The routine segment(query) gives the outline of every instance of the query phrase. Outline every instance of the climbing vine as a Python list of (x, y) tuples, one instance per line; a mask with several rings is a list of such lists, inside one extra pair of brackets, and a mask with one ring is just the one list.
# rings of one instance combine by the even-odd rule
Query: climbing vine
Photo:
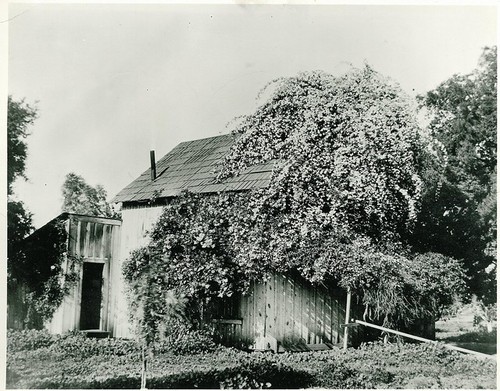
[(147, 247), (132, 254), (124, 269), (126, 279), (131, 283), (152, 267), (159, 287), (181, 293), (196, 303), (246, 290), (251, 279), (265, 279), (272, 271), (283, 272), (295, 270), (312, 283), (335, 283), (354, 291), (374, 316), (390, 324), (436, 315), (463, 286), (463, 273), (458, 261), (436, 254), (412, 254), (405, 240), (417, 220), (422, 190), (421, 171), (429, 166), (428, 159), (433, 159), (432, 144), (420, 136), (412, 102), (397, 85), (366, 66), (339, 77), (320, 72), (302, 73), (295, 77), (274, 80), (267, 88), (273, 88), (269, 98), (252, 114), (241, 119), (233, 131), (235, 141), (219, 167), (218, 180), (237, 175), (256, 163), (275, 161), (269, 187), (242, 193), (233, 192), (205, 195), (183, 193), (168, 205), (151, 233), (151, 241)]
[[(75, 285), (79, 277), (78, 269), (82, 259), (67, 253), (67, 232), (63, 221), (52, 221), (13, 248), (8, 260), (8, 283), (11, 288), (7, 291), (12, 295), (20, 289), (24, 291), (24, 307), (26, 311), (24, 325), (28, 328), (42, 328), (43, 322), (50, 319), (65, 297)], [(16, 300), (11, 296), (9, 300)]]

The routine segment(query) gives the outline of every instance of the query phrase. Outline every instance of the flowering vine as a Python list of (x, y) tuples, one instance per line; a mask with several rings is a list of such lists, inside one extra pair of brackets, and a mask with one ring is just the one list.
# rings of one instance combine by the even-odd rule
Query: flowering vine
[[(321, 72), (310, 72), (274, 81), (268, 88), (274, 88), (269, 99), (252, 114), (241, 119), (233, 131), (235, 142), (219, 166), (218, 181), (239, 174), (246, 168), (258, 163), (274, 161), (275, 165), (268, 187), (242, 193), (232, 192), (204, 195), (183, 193), (167, 206), (152, 232), (148, 252), (157, 254), (153, 266), (164, 289), (174, 289), (198, 302), (214, 297), (229, 296), (238, 291), (245, 291), (250, 279), (264, 279), (271, 273), (295, 270), (312, 283), (334, 283), (353, 290), (377, 318), (383, 318), (385, 323), (410, 322), (418, 317), (435, 315), (462, 287), (463, 273), (457, 261), (435, 254), (413, 255), (405, 240), (417, 219), (422, 189), (421, 172), (432, 158), (431, 144), (420, 136), (413, 104), (398, 85), (367, 67), (337, 77)], [(126, 277), (132, 282), (134, 273), (141, 273), (141, 256), (135, 252), (125, 267)]]

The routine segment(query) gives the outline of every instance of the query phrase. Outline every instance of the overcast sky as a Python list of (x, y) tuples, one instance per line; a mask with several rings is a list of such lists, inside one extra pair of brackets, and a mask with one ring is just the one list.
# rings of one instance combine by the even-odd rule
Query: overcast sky
[(239, 5), (29, 4), (12, 4), (9, 9), (9, 33), (8, 92), (16, 99), (24, 98), (31, 103), (38, 101), (39, 116), (28, 139), (27, 182), (20, 181), (16, 187), (16, 194), (34, 214), (34, 225), (39, 227), (61, 212), (61, 187), (66, 173), (73, 172), (83, 176), (90, 185), (102, 184), (111, 198), (149, 166), (149, 149), (155, 149), (158, 159), (182, 141), (226, 133), (226, 123), (236, 116), (255, 110), (257, 92), (270, 80), (308, 70), (321, 70), (336, 74), (343, 73), (349, 64), (360, 67), (365, 61), (378, 71), (397, 80), (406, 91), (413, 96), (433, 88), (455, 73), (468, 73), (476, 67), (483, 46), (496, 45), (497, 9), (491, 6), (418, 6), (263, 5), (243, 6)]

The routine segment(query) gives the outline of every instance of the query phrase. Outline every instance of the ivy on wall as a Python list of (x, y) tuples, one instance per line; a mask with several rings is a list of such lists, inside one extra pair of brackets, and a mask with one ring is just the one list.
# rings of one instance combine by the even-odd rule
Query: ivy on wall
[[(238, 174), (253, 164), (275, 160), (276, 164), (268, 187), (243, 193), (225, 193), (202, 195), (185, 192), (167, 205), (152, 232), (149, 245), (133, 253), (124, 266), (125, 277), (131, 287), (131, 299), (139, 294), (133, 283), (146, 273), (155, 275), (148, 288), (174, 292), (184, 295), (199, 306), (211, 298), (227, 296), (247, 290), (250, 279), (264, 280), (272, 271), (283, 272), (295, 270), (312, 283), (335, 283), (352, 290), (366, 306), (367, 312), (387, 325), (410, 323), (419, 318), (437, 315), (463, 288), (463, 272), (458, 261), (434, 253), (414, 254), (406, 241), (417, 219), (422, 191), (421, 173), (425, 170), (439, 170), (444, 163), (435, 141), (420, 134), (412, 102), (395, 83), (366, 66), (339, 77), (320, 72), (304, 73), (272, 82), (263, 93), (271, 96), (252, 114), (240, 119), (234, 130), (235, 142), (219, 168), (218, 181)], [(161, 307), (162, 295), (151, 295), (146, 299)]]
[(65, 297), (75, 285), (79, 278), (79, 267), (81, 259), (67, 253), (67, 246), (68, 234), (66, 230), (64, 221), (54, 220), (15, 246), (9, 256), (8, 268), (9, 302), (15, 301), (14, 294), (18, 289), (23, 289), (25, 293), (24, 298), (25, 317), (23, 321), (25, 328), (42, 328), (44, 322), (50, 319)]

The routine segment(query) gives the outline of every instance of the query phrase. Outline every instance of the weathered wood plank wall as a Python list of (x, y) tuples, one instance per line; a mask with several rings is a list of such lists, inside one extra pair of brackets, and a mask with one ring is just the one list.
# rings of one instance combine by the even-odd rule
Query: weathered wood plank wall
[[(252, 345), (256, 341), (278, 340), (283, 344), (301, 342), (305, 344), (332, 343), (342, 343), (343, 330), (340, 326), (345, 320), (345, 301), (346, 293), (341, 289), (328, 289), (324, 287), (314, 287), (301, 278), (275, 274), (271, 280), (265, 283), (253, 283), (248, 294), (238, 299), (226, 302), (215, 317), (229, 319), (241, 319), (241, 323), (219, 323), (215, 325), (220, 332), (223, 342), (238, 345)], [(114, 297), (112, 307), (116, 309), (113, 318), (113, 336), (131, 338), (133, 333), (128, 314), (128, 305), (121, 270), (122, 263), (132, 251), (148, 243), (148, 233), (161, 214), (163, 206), (145, 206), (132, 208), (124, 206), (122, 213), (121, 237), (119, 262), (114, 263), (117, 272), (111, 272)]]
[(221, 335), (221, 339), (224, 343), (264, 349), (270, 348), (276, 349), (278, 343), (284, 346), (291, 346), (328, 343), (335, 344), (340, 343), (343, 337), (341, 325), (345, 320), (345, 303), (346, 293), (341, 289), (322, 286), (313, 286), (300, 277), (276, 273), (266, 282), (252, 282), (248, 293), (222, 302), (215, 317), (225, 319), (241, 320), (241, 325), (217, 322), (217, 330)]
[(145, 206), (141, 207), (130, 208), (124, 207), (122, 210), (122, 218), (121, 235), (119, 247), (119, 260), (113, 265), (114, 269), (111, 274), (111, 282), (114, 294), (113, 301), (113, 307), (115, 310), (113, 316), (113, 335), (117, 337), (130, 338), (134, 337), (132, 326), (129, 319), (128, 305), (125, 286), (121, 272), (123, 262), (129, 256), (130, 252), (148, 243), (148, 232), (153, 226), (162, 212), (163, 206), (157, 206), (155, 207)]
[[(103, 263), (102, 302), (100, 320), (100, 330), (111, 331), (110, 313), (114, 312), (111, 302), (112, 290), (110, 286), (110, 275), (117, 252), (120, 232), (120, 220), (115, 220), (95, 217), (76, 215), (69, 215), (66, 225), (68, 234), (68, 254), (80, 259), (84, 262)], [(62, 304), (56, 311), (51, 321), (46, 324), (46, 328), (53, 333), (62, 333), (67, 331), (80, 329), (81, 296), (83, 275), (82, 270), (82, 264), (78, 269), (80, 273), (80, 279), (76, 284), (71, 293), (67, 295)], [(66, 271), (68, 267), (68, 260), (63, 266)]]

